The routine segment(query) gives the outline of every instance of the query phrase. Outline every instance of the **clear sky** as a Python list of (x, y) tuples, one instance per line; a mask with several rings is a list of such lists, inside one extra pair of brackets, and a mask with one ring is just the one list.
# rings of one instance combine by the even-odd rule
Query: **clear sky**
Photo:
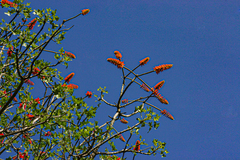
[[(152, 69), (155, 65), (166, 64), (173, 64), (172, 68), (157, 75), (153, 73), (142, 78), (151, 86), (162, 80), (166, 81), (160, 93), (169, 101), (169, 105), (163, 105), (153, 98), (150, 102), (162, 109), (167, 109), (176, 119), (172, 121), (164, 117), (160, 117), (160, 127), (155, 131), (148, 133), (142, 131), (142, 135), (149, 143), (151, 139), (156, 138), (167, 143), (166, 148), (170, 152), (165, 159), (173, 160), (180, 159), (240, 159), (240, 84), (240, 53), (240, 1), (234, 0), (109, 0), (67, 0), (43, 0), (39, 1), (29, 0), (32, 8), (48, 8), (57, 9), (57, 13), (61, 20), (75, 15), (87, 7), (91, 10), (89, 14), (78, 18), (66, 24), (66, 26), (75, 25), (67, 34), (61, 46), (51, 45), (47, 48), (59, 50), (62, 46), (67, 50), (75, 54), (77, 58), (70, 63), (68, 69), (60, 67), (63, 77), (72, 72), (76, 73), (71, 82), (79, 85), (79, 89), (75, 91), (75, 95), (82, 96), (89, 90), (98, 94), (96, 90), (99, 86), (106, 86), (109, 94), (104, 97), (112, 103), (116, 102), (120, 92), (121, 82), (121, 71), (105, 60), (114, 57), (113, 51), (118, 50), (122, 53), (125, 65), (130, 68), (134, 68), (141, 59), (150, 56), (150, 62), (145, 66), (138, 69), (135, 73), (141, 73)], [(110, 106), (102, 105), (97, 116), (100, 122), (106, 121), (108, 116), (115, 112)], [(135, 85), (127, 95), (129, 99), (148, 95)], [(160, 159), (160, 155), (148, 157), (139, 155), (135, 158), (139, 160), (150, 159), (155, 160)], [(85, 101), (91, 105), (97, 105), (92, 98)], [(119, 142), (119, 148), (124, 144)], [(134, 144), (137, 139), (132, 139)], [(132, 155), (127, 158), (132, 160)], [(123, 136), (128, 137), (129, 133)]]

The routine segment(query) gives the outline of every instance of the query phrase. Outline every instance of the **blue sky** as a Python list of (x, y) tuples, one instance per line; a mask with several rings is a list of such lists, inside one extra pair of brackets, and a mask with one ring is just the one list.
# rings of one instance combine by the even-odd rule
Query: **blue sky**
[[(117, 1), (111, 0), (80, 1), (46, 0), (36, 1), (30, 0), (32, 8), (48, 8), (57, 9), (57, 13), (61, 20), (75, 15), (87, 7), (91, 10), (89, 14), (78, 18), (66, 24), (66, 26), (75, 25), (67, 34), (61, 46), (50, 45), (48, 49), (58, 50), (62, 47), (76, 55), (77, 59), (71, 62), (68, 68), (60, 67), (63, 77), (72, 72), (76, 73), (71, 82), (79, 85), (79, 89), (74, 94), (81, 97), (89, 90), (97, 93), (96, 89), (100, 86), (106, 86), (109, 94), (104, 97), (112, 103), (117, 101), (121, 85), (121, 71), (105, 60), (114, 57), (113, 51), (118, 50), (122, 53), (125, 65), (130, 68), (134, 68), (141, 60), (149, 55), (151, 61), (145, 66), (138, 69), (135, 73), (142, 73), (151, 69), (156, 65), (172, 63), (172, 68), (157, 75), (153, 73), (142, 78), (151, 86), (162, 80), (166, 81), (160, 93), (169, 101), (169, 105), (164, 105), (155, 100), (149, 101), (162, 109), (166, 109), (175, 117), (174, 122), (161, 116), (159, 129), (151, 133), (141, 132), (148, 143), (151, 139), (156, 138), (167, 143), (166, 149), (170, 152), (165, 159), (240, 159), (239, 151), (240, 133), (240, 98), (239, 94), (240, 46), (240, 2), (231, 0), (142, 0), (134, 1), (121, 0)], [(100, 122), (107, 120), (107, 115), (114, 113), (113, 109), (106, 105), (102, 105), (97, 116)], [(129, 99), (148, 95), (135, 84), (127, 95)], [(155, 157), (148, 157), (139, 155), (135, 158), (139, 160), (150, 159), (160, 159), (159, 155)], [(92, 98), (85, 101), (91, 105), (97, 105)], [(134, 144), (137, 139), (132, 139)], [(119, 143), (119, 148), (124, 145)], [(128, 159), (133, 159), (129, 154)]]

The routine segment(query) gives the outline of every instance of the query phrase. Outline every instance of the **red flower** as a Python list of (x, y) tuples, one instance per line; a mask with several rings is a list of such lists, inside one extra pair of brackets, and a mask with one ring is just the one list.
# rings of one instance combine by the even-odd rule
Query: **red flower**
[(87, 91), (86, 96), (89, 98), (91, 98), (93, 93), (89, 91)]
[(124, 143), (125, 141), (124, 137), (120, 134), (119, 137), (120, 135), (119, 139), (123, 141)]
[(29, 120), (33, 120), (32, 119), (34, 116), (35, 115), (27, 114), (27, 118), (28, 116)]
[(174, 120), (173, 116), (168, 112), (164, 109), (164, 110), (161, 111), (162, 114), (168, 118), (172, 120)]
[(140, 65), (143, 66), (144, 65), (148, 62), (150, 58), (148, 57), (144, 58), (143, 60), (139, 61)]
[(12, 54), (14, 49), (13, 50), (13, 46), (10, 48), (9, 48), (7, 52), (9, 58), (10, 57), (11, 57)]
[[(12, 7), (17, 7), (18, 5), (14, 3), (7, 0), (2, 0), (1, 3), (2, 4), (9, 4), (11, 8)], [(2, 6), (2, 5), (1, 4), (1, 6)]]
[[(5, 134), (1, 133), (0, 132), (0, 136), (3, 136)], [(1, 143), (5, 142), (4, 141), (4, 137), (3, 140), (0, 140)]]
[(27, 159), (28, 153), (23, 153), (19, 152), (19, 158)]
[(23, 155), (20, 151), (19, 153), (19, 158), (24, 158), (24, 153)]
[(158, 90), (162, 87), (165, 82), (164, 80), (162, 81), (161, 81), (154, 86), (154, 88)]
[(122, 56), (120, 52), (118, 51), (114, 51), (114, 53), (117, 59), (119, 59), (121, 61)]
[[(21, 109), (22, 108), (22, 104), (21, 102), (19, 108)], [(24, 111), (26, 108), (26, 104), (24, 104)]]
[(107, 61), (115, 65), (119, 68), (123, 68), (124, 64), (124, 62), (122, 62), (116, 59), (110, 58), (108, 58)]
[(164, 65), (160, 65), (153, 68), (154, 70), (157, 74), (165, 70), (169, 69), (174, 65), (170, 64), (162, 64)]
[(30, 85), (34, 85), (34, 84), (31, 80), (27, 79), (26, 81), (25, 79), (25, 83), (29, 84)]
[(140, 87), (147, 92), (149, 92), (150, 91), (148, 87), (143, 83)]
[(118, 156), (117, 160), (121, 160), (120, 156), (119, 158)]
[(31, 139), (28, 139), (29, 143), (32, 144), (32, 143)]
[(70, 84), (66, 86), (70, 89), (78, 89), (78, 86), (74, 84)]
[(89, 13), (91, 11), (88, 9), (83, 9), (82, 11), (82, 15), (85, 15)]
[(138, 151), (140, 150), (140, 142), (141, 141), (137, 140), (134, 148), (133, 149), (133, 150)]
[(159, 90), (157, 90), (153, 91), (154, 94), (159, 101), (164, 104), (169, 104), (169, 103), (165, 98), (164, 99), (162, 95), (161, 97), (161, 94), (157, 91)]
[[(36, 67), (33, 67), (32, 74), (35, 75), (39, 73), (40, 71), (41, 70)], [(30, 70), (28, 66), (27, 68), (28, 72)]]
[(39, 97), (34, 100), (39, 104), (40, 104), (40, 98)]
[(35, 25), (37, 21), (35, 17), (31, 22), (27, 25), (30, 30), (32, 30)]
[(39, 73), (40, 71), (40, 69), (36, 68), (34, 68), (32, 72), (33, 75), (35, 75)]
[(66, 56), (67, 56), (74, 59), (76, 58), (76, 56), (70, 52), (65, 51)]
[(122, 103), (128, 103), (128, 99), (124, 99), (123, 98)]
[(124, 119), (122, 119), (119, 121), (125, 124), (127, 124), (129, 122), (123, 118)]
[(45, 132), (45, 136), (51, 136), (52, 134), (49, 130), (46, 134)]
[(70, 74), (64, 79), (66, 83), (69, 83), (72, 78), (75, 74), (76, 73), (72, 73)]

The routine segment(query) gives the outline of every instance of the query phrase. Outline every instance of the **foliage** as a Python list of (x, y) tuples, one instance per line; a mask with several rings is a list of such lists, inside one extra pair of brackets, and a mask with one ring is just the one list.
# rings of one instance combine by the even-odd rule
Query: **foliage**
[[(105, 87), (98, 89), (100, 95), (94, 95), (98, 102), (97, 107), (87, 105), (84, 101), (85, 98), (91, 98), (93, 93), (89, 91), (82, 97), (78, 97), (74, 96), (74, 90), (79, 87), (74, 84), (68, 84), (75, 74), (72, 73), (64, 79), (56, 68), (60, 63), (67, 67), (69, 62), (76, 57), (62, 48), (58, 51), (53, 51), (45, 48), (51, 43), (61, 44), (67, 31), (73, 27), (65, 28), (65, 23), (78, 17), (89, 13), (90, 9), (85, 9), (77, 15), (58, 23), (59, 18), (56, 14), (56, 10), (48, 9), (31, 9), (29, 3), (24, 4), (22, 0), (15, 0), (11, 2), (7, 0), (2, 0), (1, 3), (2, 8), (9, 8), (5, 14), (13, 18), (7, 23), (3, 18), (0, 24), (0, 77), (1, 81), (0, 90), (0, 155), (4, 155), (7, 152), (12, 152), (8, 159), (27, 159), (31, 158), (36, 159), (46, 159), (50, 158), (61, 159), (94, 159), (97, 155), (102, 159), (124, 159), (125, 152), (132, 152), (134, 157), (138, 154), (151, 155), (158, 153), (164, 157), (168, 152), (165, 148), (165, 143), (154, 139), (152, 147), (147, 148), (143, 146), (148, 145), (139, 134), (141, 128), (148, 126), (150, 131), (159, 127), (160, 112), (166, 116), (171, 114), (147, 102), (150, 98), (154, 97), (164, 104), (168, 104), (166, 100), (158, 92), (163, 83), (154, 88), (152, 88), (139, 77), (155, 72), (158, 73), (172, 67), (172, 65), (161, 65), (146, 73), (136, 74), (134, 72), (139, 66), (143, 66), (149, 61), (148, 57), (142, 60), (137, 67), (132, 70), (126, 67), (121, 58), (121, 53), (115, 50), (116, 59), (112, 58), (107, 60), (112, 63), (122, 70), (123, 76), (122, 75), (123, 82), (118, 101), (115, 105), (103, 98), (108, 93)], [(116, 113), (106, 123), (99, 125), (97, 119), (95, 118), (97, 110), (102, 102), (109, 106), (116, 108)], [(151, 94), (147, 95), (149, 96), (137, 98), (133, 100), (126, 100), (121, 103), (124, 95), (128, 89), (132, 84), (136, 84)], [(32, 93), (35, 85), (42, 85), (44, 89), (41, 97), (35, 97)], [(43, 53), (53, 55), (56, 61), (50, 62), (40, 58)], [(137, 123), (127, 126), (128, 122), (126, 119), (135, 115), (138, 115)], [(126, 113), (122, 111), (130, 105), (136, 105), (135, 110), (131, 113)], [(114, 143), (120, 139), (125, 143), (125, 147), (119, 150)], [(135, 145), (129, 143), (133, 135), (140, 136)], [(122, 130), (118, 130), (117, 121), (121, 121), (126, 128)], [(131, 135), (125, 140), (123, 136), (126, 136), (127, 131)], [(131, 75), (135, 76), (132, 78), (128, 77)], [(109, 147), (103, 145), (108, 143)], [(140, 106), (135, 104), (140, 102)], [(130, 79), (129, 83), (125, 82)]]

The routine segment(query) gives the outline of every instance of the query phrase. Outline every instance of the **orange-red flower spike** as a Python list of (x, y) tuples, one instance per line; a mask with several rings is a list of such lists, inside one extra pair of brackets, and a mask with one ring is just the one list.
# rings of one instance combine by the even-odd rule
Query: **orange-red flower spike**
[(121, 123), (126, 124), (129, 122), (123, 118), (123, 119), (120, 120)]
[(34, 116), (35, 115), (27, 114), (27, 118), (28, 116), (29, 120), (33, 120), (32, 119)]
[[(7, 0), (2, 0), (1, 3), (2, 4), (7, 4), (11, 6), (9, 7), (17, 7), (18, 5), (14, 3)], [(1, 6), (2, 6), (2, 5), (1, 4)]]
[(89, 98), (91, 98), (93, 93), (89, 91), (87, 91), (86, 96)]
[(148, 87), (143, 83), (140, 87), (147, 92), (149, 92), (150, 91)]
[(34, 85), (34, 84), (31, 80), (27, 79), (26, 81), (25, 79), (25, 83), (29, 84), (30, 85)]
[(172, 120), (174, 120), (173, 116), (168, 112), (164, 109), (164, 110), (161, 111), (162, 114), (168, 118)]
[(169, 69), (174, 65), (170, 64), (162, 64), (164, 65), (160, 65), (153, 68), (156, 73), (158, 74), (163, 71)]
[(66, 56), (71, 57), (69, 58), (75, 59), (76, 57), (73, 53), (65, 51)]
[(78, 89), (78, 86), (74, 84), (70, 84), (66, 86), (70, 89)]
[(90, 9), (83, 9), (82, 11), (82, 15), (85, 15), (89, 13), (90, 11)]
[(31, 22), (27, 25), (30, 30), (32, 30), (35, 25), (37, 21), (35, 17)]
[(154, 88), (158, 90), (162, 87), (165, 82), (164, 80), (162, 81), (161, 81), (154, 86)]
[(120, 133), (119, 137), (120, 135), (119, 139), (124, 142), (125, 142), (125, 139), (124, 138)]
[(139, 61), (140, 65), (143, 66), (144, 65), (148, 62), (150, 58), (148, 57), (144, 58), (143, 60)]
[(119, 68), (123, 68), (124, 64), (124, 62), (122, 62), (116, 59), (112, 58), (108, 58), (107, 61), (115, 65)]
[(133, 150), (138, 151), (140, 150), (140, 142), (141, 141), (137, 140), (134, 148), (133, 149)]
[(122, 56), (120, 52), (118, 51), (114, 51), (114, 53), (117, 59), (119, 59), (121, 61)]
[(159, 90), (155, 90), (154, 92), (153, 90), (153, 93), (160, 102), (164, 104), (169, 104), (169, 103), (165, 98), (164, 99), (162, 95), (161, 97), (161, 94), (157, 91)]
[(124, 99), (123, 98), (122, 103), (128, 103), (128, 99)]
[(10, 57), (11, 57), (12, 54), (14, 49), (12, 45), (11, 49), (10, 47), (7, 52), (9, 58)]
[(69, 83), (72, 78), (75, 74), (76, 73), (72, 73), (70, 74), (64, 79), (66, 83)]
[(36, 68), (34, 68), (32, 72), (33, 75), (35, 75), (39, 73), (40, 71), (40, 69)]

